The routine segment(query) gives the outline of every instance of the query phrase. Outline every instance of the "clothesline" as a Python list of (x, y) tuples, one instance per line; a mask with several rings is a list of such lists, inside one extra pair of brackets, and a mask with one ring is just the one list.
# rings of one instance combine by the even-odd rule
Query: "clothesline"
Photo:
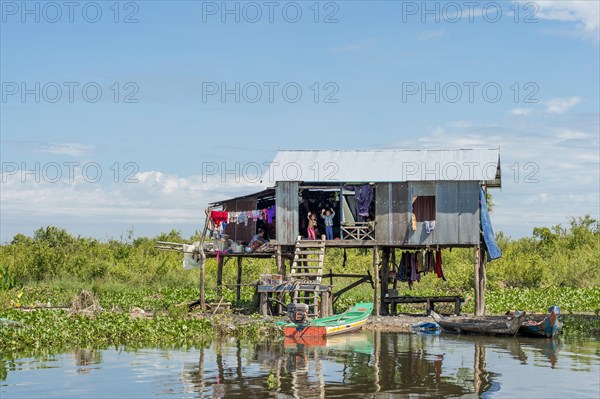
[(222, 224), (235, 223), (239, 224), (243, 223), (246, 227), (249, 220), (265, 220), (269, 223), (273, 223), (273, 220), (276, 214), (276, 206), (274, 205), (267, 208), (242, 211), (210, 211), (210, 218), (218, 229)]

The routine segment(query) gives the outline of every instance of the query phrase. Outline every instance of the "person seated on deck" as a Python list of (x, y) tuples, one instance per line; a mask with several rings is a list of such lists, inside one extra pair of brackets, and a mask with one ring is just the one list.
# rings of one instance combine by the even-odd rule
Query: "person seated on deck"
[(262, 246), (264, 244), (269, 241), (268, 238), (265, 238), (265, 231), (261, 228), (259, 228), (256, 235), (252, 238), (247, 247), (246, 250), (247, 253), (251, 253)]

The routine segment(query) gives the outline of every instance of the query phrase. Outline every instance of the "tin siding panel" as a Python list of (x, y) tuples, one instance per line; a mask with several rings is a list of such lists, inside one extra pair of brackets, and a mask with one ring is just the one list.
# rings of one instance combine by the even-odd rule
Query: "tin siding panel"
[(435, 228), (436, 240), (436, 244), (456, 244), (459, 240), (459, 225), (458, 227), (459, 219), (456, 213), (458, 208), (457, 204), (459, 200), (459, 182), (452, 181), (448, 182), (439, 182), (436, 191), (436, 224)]
[(378, 183), (376, 187), (375, 219), (376, 223), (375, 228), (375, 238), (378, 242), (385, 243), (389, 243), (391, 240), (389, 227), (391, 222), (389, 197), (390, 195), (390, 183)]
[(392, 183), (392, 210), (391, 217), (392, 243), (398, 245), (404, 244), (410, 227), (409, 196), (408, 183), (403, 182), (401, 183)]
[(436, 244), (477, 244), (479, 241), (479, 213), (478, 198), (479, 182), (463, 182), (445, 181), (439, 182), (436, 192), (436, 197), (437, 217), (435, 230), (436, 238)]
[(277, 241), (283, 245), (294, 245), (299, 234), (298, 215), (299, 202), (298, 201), (298, 182), (281, 182), (277, 182), (276, 191), (276, 229)]
[(458, 236), (461, 244), (478, 244), (480, 241), (480, 225), (479, 202), (479, 182), (459, 182), (459, 194), (458, 209), (459, 229)]

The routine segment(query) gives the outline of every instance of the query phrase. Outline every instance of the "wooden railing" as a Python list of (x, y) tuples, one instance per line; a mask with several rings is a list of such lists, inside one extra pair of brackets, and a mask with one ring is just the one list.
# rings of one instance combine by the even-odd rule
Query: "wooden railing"
[(346, 222), (341, 224), (342, 236), (343, 240), (375, 240), (374, 232), (375, 222), (354, 222), (350, 223)]

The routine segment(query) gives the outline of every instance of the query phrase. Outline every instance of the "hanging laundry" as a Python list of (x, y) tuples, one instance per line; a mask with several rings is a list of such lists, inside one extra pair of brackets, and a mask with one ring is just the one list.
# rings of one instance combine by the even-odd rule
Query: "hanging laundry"
[(442, 278), (443, 281), (447, 281), (443, 273), (442, 266), (442, 255), (441, 250), (437, 250), (436, 253), (436, 261), (435, 268), (436, 274), (438, 278)]
[(429, 234), (434, 230), (435, 226), (435, 221), (425, 221), (424, 224), (425, 229), (427, 233), (428, 234)]
[(238, 216), (237, 221), (238, 224), (243, 223), (246, 227), (248, 224), (248, 217), (246, 212), (240, 212)]
[(433, 251), (428, 251), (427, 254), (426, 271), (429, 272), (434, 272), (435, 270), (435, 255)]
[(354, 190), (355, 194), (355, 198), (357, 203), (357, 212), (358, 216), (365, 218), (369, 216), (369, 210), (373, 197), (373, 188), (368, 184), (357, 186), (346, 186), (343, 188), (350, 190)]
[(424, 272), (425, 271), (424, 266), (424, 255), (423, 251), (418, 251), (417, 254), (417, 265), (416, 269), (418, 273)]
[(273, 218), (275, 217), (276, 211), (276, 206), (272, 206), (268, 208), (267, 209), (267, 222), (269, 223), (273, 223)]
[(396, 275), (396, 279), (400, 281), (408, 281), (409, 279), (407, 272), (406, 263), (407, 265), (406, 257), (407, 253), (403, 252), (401, 255), (400, 262), (398, 267), (398, 271)]
[(228, 212), (224, 211), (211, 211), (210, 216), (216, 227), (219, 228), (223, 222), (227, 223), (228, 219)]
[(411, 270), (410, 281), (416, 281), (418, 275), (416, 271), (416, 254), (414, 253), (410, 253), (410, 260)]

